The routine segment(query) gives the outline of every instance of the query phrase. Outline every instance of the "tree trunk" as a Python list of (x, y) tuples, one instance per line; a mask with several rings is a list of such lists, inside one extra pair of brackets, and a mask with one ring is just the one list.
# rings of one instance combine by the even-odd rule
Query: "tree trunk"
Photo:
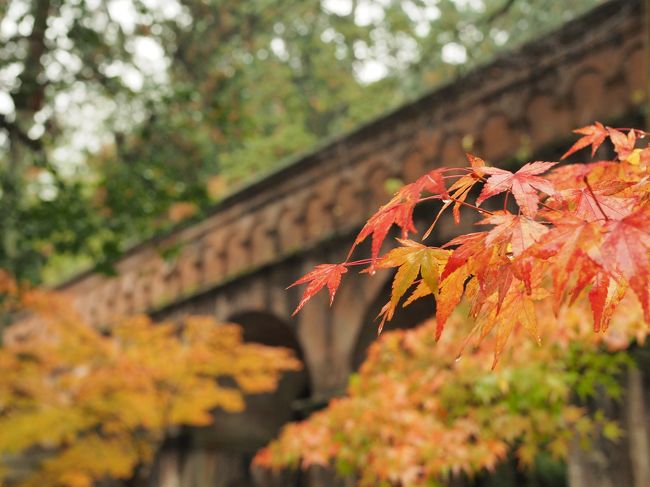
[(650, 348), (646, 346), (634, 351), (635, 365), (629, 369), (621, 380), (625, 390), (620, 400), (612, 400), (603, 395), (587, 407), (592, 412), (598, 409), (603, 410), (608, 417), (617, 421), (623, 433), (621, 438), (615, 441), (610, 441), (600, 437), (595, 438), (589, 445), (578, 445), (576, 440), (570, 453), (568, 471), (570, 487), (646, 487), (650, 485), (650, 413), (648, 409), (650, 393), (647, 371), (650, 371)]

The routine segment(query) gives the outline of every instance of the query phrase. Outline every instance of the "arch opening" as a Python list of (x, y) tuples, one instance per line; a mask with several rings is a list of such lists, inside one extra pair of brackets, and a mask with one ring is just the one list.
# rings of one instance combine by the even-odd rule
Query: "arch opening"
[[(357, 371), (366, 358), (369, 346), (377, 339), (377, 323), (376, 317), (384, 304), (390, 300), (392, 280), (391, 276), (368, 307), (363, 319), (352, 356), (352, 370)], [(425, 297), (415, 301), (405, 308), (400, 305), (395, 312), (393, 319), (385, 324), (383, 332), (393, 330), (414, 328), (436, 314), (435, 300), (431, 297)]]
[[(295, 334), (289, 325), (270, 313), (254, 311), (236, 314), (226, 321), (242, 326), (244, 342), (289, 348), (303, 364), (303, 369), (283, 374), (274, 392), (245, 396), (245, 410), (239, 413), (228, 413), (222, 410), (213, 411), (214, 421), (210, 426), (185, 428), (172, 438), (168, 438), (159, 452), (153, 474), (155, 485), (161, 485), (167, 482), (181, 482), (177, 485), (204, 485), (250, 487), (260, 485), (259, 472), (251, 470), (250, 465), (255, 453), (277, 435), (281, 427), (288, 422), (299, 418), (294, 403), (309, 396), (309, 375), (303, 360), (302, 350)], [(264, 480), (261, 484), (282, 486), (297, 485), (298, 478), (285, 472), (281, 474), (279, 482)]]

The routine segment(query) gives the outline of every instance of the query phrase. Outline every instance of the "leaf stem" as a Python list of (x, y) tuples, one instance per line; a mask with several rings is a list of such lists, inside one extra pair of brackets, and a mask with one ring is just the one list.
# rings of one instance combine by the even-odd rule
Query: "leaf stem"
[(552, 211), (556, 211), (556, 209), (552, 207), (541, 201), (540, 200), (539, 204), (548, 210)]
[(481, 213), (492, 216), (493, 212), (489, 211), (466, 202), (455, 198), (451, 196), (444, 198), (438, 195), (433, 196), (422, 198), (416, 201), (416, 205), (422, 202), (431, 200), (436, 199), (440, 199), (446, 202), (448, 201), (452, 201), (475, 210)]
[(344, 262), (343, 265), (348, 266), (354, 266), (370, 264), (372, 261), (372, 259), (363, 259), (359, 260), (350, 262)]
[(593, 190), (588, 181), (587, 176), (583, 176), (583, 181), (585, 184), (596, 204), (599, 210), (603, 216), (605, 220), (606, 221), (610, 221), (608, 217), (605, 213), (598, 200)]
[(440, 195), (434, 195), (430, 196), (418, 199), (416, 203), (417, 204), (427, 201), (436, 200), (441, 200), (444, 198)]
[[(494, 213), (490, 211), (465, 202), (450, 196), (442, 201), (446, 202), (438, 214), (433, 222), (423, 235), (421, 240), (424, 240), (430, 235), (438, 221), (444, 210), (448, 208), (451, 202), (454, 202), (461, 205), (468, 207), (488, 216), (492, 216)], [(418, 201), (418, 203), (421, 201), (428, 199), (427, 197), (423, 199)]]
[(622, 132), (623, 131), (633, 131), (637, 134), (644, 136), (650, 135), (650, 132), (647, 132), (643, 130), (632, 128), (621, 128), (619, 127), (614, 129)]
[(456, 199), (450, 196), (449, 198), (450, 200), (479, 212), (487, 215), (492, 216), (494, 213), (490, 211), (471, 204), (461, 200)]
[(436, 217), (427, 230), (426, 230), (421, 239), (422, 241), (426, 240), (433, 230), (443, 212), (448, 208), (451, 203), (451, 200), (448, 200), (443, 206), (440, 210), (436, 216)]
[(446, 167), (442, 168), (440, 168), (437, 170), (443, 172), (456, 171), (463, 171), (467, 173), (474, 172), (474, 168), (464, 167)]

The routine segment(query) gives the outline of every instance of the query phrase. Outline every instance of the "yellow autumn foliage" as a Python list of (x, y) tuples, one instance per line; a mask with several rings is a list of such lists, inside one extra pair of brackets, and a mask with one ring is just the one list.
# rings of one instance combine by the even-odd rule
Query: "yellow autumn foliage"
[(244, 410), (244, 394), (274, 391), (282, 372), (301, 368), (289, 350), (243, 342), (241, 328), (232, 324), (219, 324), (209, 317), (189, 317), (182, 323), (154, 323), (145, 315), (119, 321), (108, 333), (102, 333), (84, 323), (65, 297), (36, 290), (19, 291), (14, 281), (0, 274), (0, 312), (18, 314), (18, 322), (7, 329), (0, 355), (0, 485), (86, 487), (105, 477), (129, 478), (137, 466), (148, 464), (169, 428), (179, 425), (208, 425), (212, 420), (211, 409), (220, 408), (234, 413)]

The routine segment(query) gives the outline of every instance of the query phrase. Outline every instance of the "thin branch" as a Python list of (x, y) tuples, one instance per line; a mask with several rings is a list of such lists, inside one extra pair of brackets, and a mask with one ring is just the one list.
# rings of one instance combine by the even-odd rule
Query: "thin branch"
[(372, 263), (372, 259), (360, 259), (362, 260), (353, 261), (351, 262), (347, 261), (342, 264), (346, 266), (346, 267), (350, 266), (354, 266), (365, 265)]
[(512, 7), (513, 7), (517, 0), (507, 0), (502, 6), (491, 13), (480, 21), (489, 24), (493, 22), (503, 15), (507, 14)]
[(435, 227), (439, 219), (444, 211), (451, 205), (452, 201), (448, 200), (443, 206), (438, 213), (436, 217), (430, 226), (423, 235), (421, 239), (423, 241), (427, 239)]
[(430, 196), (432, 197), (427, 197), (417, 200), (417, 204), (418, 203), (435, 199), (441, 199), (446, 202), (447, 201), (452, 201), (459, 204), (475, 210), (479, 212), (490, 216), (494, 214), (494, 213), (490, 211), (476, 206), (466, 202), (462, 201), (450, 196), (447, 198), (443, 199), (439, 196)]
[[(494, 214), (493, 212), (484, 209), (455, 198), (450, 196), (448, 199), (444, 200), (444, 205), (438, 213), (436, 217), (433, 222), (423, 235), (421, 239), (423, 241), (427, 239), (432, 232), (443, 212), (450, 206), (452, 202), (468, 207), (483, 214), (490, 216)], [(424, 198), (418, 201), (418, 202), (426, 200), (431, 198)], [(461, 196), (466, 193), (472, 188), (468, 188)]]

